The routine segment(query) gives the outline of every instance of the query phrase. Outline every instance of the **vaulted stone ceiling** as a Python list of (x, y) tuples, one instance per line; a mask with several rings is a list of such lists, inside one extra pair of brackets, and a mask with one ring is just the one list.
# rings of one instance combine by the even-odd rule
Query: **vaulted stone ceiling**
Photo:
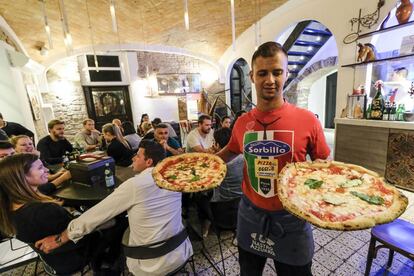
[[(231, 33), (230, 0), (189, 0), (190, 31), (186, 31), (183, 18), (184, 8), (184, 0), (116, 0), (116, 12), (118, 24), (119, 36), (113, 32), (109, 8), (109, 0), (88, 0), (90, 14), (95, 44), (122, 44), (135, 43), (153, 45), (163, 45), (181, 48), (210, 57), (217, 61), (231, 43)], [(37, 0), (0, 0), (0, 13), (15, 32), (32, 58), (41, 63), (45, 61), (47, 57), (41, 56), (39, 50), (40, 46), (47, 43), (47, 37), (45, 33), (41, 2)], [(257, 20), (286, 2), (288, 0), (235, 0), (236, 28), (236, 36), (241, 34)], [(65, 7), (74, 48), (82, 48), (91, 45), (86, 8), (86, 0), (65, 0)], [(47, 14), (52, 33), (53, 49), (49, 51), (49, 56), (65, 53), (62, 26), (60, 19), (58, 0), (46, 0)]]

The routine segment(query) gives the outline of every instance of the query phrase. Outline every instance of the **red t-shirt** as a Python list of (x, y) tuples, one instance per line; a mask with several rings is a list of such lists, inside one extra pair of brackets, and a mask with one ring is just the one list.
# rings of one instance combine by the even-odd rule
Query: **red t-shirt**
[(254, 109), (240, 117), (237, 121), (233, 129), (231, 139), (227, 146), (230, 151), (238, 154), (243, 153), (245, 162), (244, 167), (244, 174), (242, 188), (243, 192), (257, 207), (271, 211), (281, 210), (283, 208), (277, 194), (276, 188), (278, 173), (287, 163), (307, 160), (305, 155), (309, 154), (312, 160), (317, 159), (325, 159), (329, 156), (330, 150), (325, 140), (324, 134), (318, 119), (310, 112), (285, 102), (280, 108), (268, 112), (264, 112)]

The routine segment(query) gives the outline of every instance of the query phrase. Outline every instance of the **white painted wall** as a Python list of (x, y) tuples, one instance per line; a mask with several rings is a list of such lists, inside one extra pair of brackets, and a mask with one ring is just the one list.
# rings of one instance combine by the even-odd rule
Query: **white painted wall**
[[(305, 20), (314, 20), (318, 21), (327, 27), (334, 35), (338, 49), (338, 61), (339, 65), (353, 63), (355, 60), (355, 44), (343, 44), (342, 39), (351, 32), (350, 18), (358, 17), (359, 9), (362, 9), (362, 15), (375, 12), (378, 0), (364, 0), (366, 1), (354, 0), (343, 1), (335, 0), (290, 0), (279, 8), (272, 11), (261, 19), (262, 41), (271, 41), (281, 33), (293, 23)], [(236, 45), (236, 52), (230, 46), (220, 59), (219, 64), (228, 72), (234, 61), (241, 57), (250, 61), (255, 48), (254, 41), (254, 27), (252, 26), (244, 32), (237, 38)], [(343, 68), (339, 67), (338, 72), (337, 101), (336, 115), (338, 116), (341, 110), (346, 104), (346, 95), (353, 88), (353, 68)], [(380, 16), (379, 25), (388, 12), (394, 7), (396, 1), (386, 1)], [(229, 78), (226, 77), (226, 89), (229, 88)], [(375, 26), (370, 30), (375, 30)]]
[(29, 129), (33, 132), (36, 133), (29, 103), (22, 77), (21, 73), (19, 68), (11, 67), (7, 54), (6, 45), (0, 43), (0, 110), (5, 120), (18, 123)]
[(147, 94), (146, 81), (138, 78), (137, 74), (138, 68), (137, 54), (135, 52), (127, 53), (128, 68), (131, 84), (129, 88), (130, 92), (131, 106), (135, 125), (139, 124), (142, 113), (147, 113), (151, 119), (158, 117), (165, 121), (172, 121), (179, 122), (178, 103), (178, 99), (174, 96), (150, 97), (144, 96)]
[(321, 77), (321, 78), (314, 82), (310, 88), (310, 91), (308, 101), (308, 110), (309, 110), (314, 113), (319, 115), (319, 119), (322, 126), (324, 126), (325, 118), (325, 110), (326, 88), (326, 76)]

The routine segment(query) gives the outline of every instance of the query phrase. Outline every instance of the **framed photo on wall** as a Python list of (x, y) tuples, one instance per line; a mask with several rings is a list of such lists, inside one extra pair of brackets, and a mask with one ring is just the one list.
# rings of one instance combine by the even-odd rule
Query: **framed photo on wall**
[(192, 73), (180, 74), (173, 73), (169, 74), (157, 74), (157, 79), (158, 89), (159, 95), (173, 95), (191, 93), (197, 92), (201, 92), (201, 78), (200, 74), (196, 73)]
[(30, 103), (33, 119), (37, 121), (38, 120), (40, 120), (41, 109), (39, 97), (38, 97), (36, 85), (32, 84), (27, 84), (26, 87), (27, 95)]

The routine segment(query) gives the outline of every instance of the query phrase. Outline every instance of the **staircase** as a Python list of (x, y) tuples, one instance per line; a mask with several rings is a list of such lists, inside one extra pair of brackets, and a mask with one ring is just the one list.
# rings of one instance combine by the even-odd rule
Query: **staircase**
[(288, 79), (285, 84), (285, 89), (289, 84), (289, 83), (297, 77), (302, 69), (303, 69), (318, 51), (322, 48), (332, 35), (332, 33), (324, 26), (318, 22), (314, 21), (304, 21), (297, 24), (297, 25), (286, 41), (283, 46), (288, 53), (288, 64), (289, 74)]

